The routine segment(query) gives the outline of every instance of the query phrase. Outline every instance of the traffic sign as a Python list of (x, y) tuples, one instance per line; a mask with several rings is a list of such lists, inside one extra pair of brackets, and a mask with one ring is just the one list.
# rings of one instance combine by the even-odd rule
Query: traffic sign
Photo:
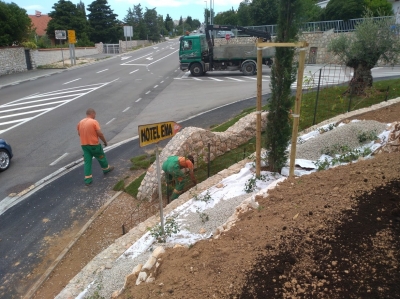
[(226, 40), (230, 40), (231, 37), (230, 34), (226, 34), (225, 37)]
[(138, 128), (139, 142), (141, 147), (167, 139), (175, 136), (177, 132), (181, 129), (180, 125), (172, 121), (168, 121), (170, 122), (154, 123), (156, 124), (139, 125)]
[(63, 40), (61, 39), (66, 39), (66, 31), (64, 30), (55, 30), (55, 38), (58, 39)]
[(70, 44), (75, 44), (76, 42), (75, 30), (68, 30), (68, 40)]

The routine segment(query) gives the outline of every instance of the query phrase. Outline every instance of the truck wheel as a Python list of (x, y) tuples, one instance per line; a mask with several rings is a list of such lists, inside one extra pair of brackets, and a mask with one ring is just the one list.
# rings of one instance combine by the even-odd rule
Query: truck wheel
[(192, 64), (192, 65), (190, 69), (191, 74), (196, 77), (198, 76), (202, 76), (204, 72), (203, 73), (203, 68), (201, 64), (199, 63), (196, 63)]
[(255, 63), (251, 62), (245, 62), (242, 67), (242, 71), (245, 76), (251, 76), (255, 74), (256, 72), (256, 67)]

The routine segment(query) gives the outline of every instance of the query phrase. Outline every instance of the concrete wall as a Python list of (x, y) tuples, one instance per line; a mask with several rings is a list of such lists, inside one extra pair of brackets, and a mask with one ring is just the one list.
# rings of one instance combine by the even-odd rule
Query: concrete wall
[[(70, 52), (68, 47), (60, 49), (61, 48), (53, 49), (47, 49), (31, 50), (33, 58), (37, 66), (51, 64), (59, 61), (65, 60), (70, 59)], [(99, 48), (95, 47), (89, 47), (85, 48), (75, 48), (75, 57), (81, 57), (91, 55), (99, 54)]]
[(0, 50), (0, 76), (12, 73), (18, 72), (22, 72), (27, 71), (27, 68), (24, 47), (2, 47)]
[(120, 49), (120, 53), (124, 53), (138, 47), (143, 47), (151, 44), (151, 42), (147, 40), (131, 40), (124, 41), (126, 40), (120, 40), (119, 43)]

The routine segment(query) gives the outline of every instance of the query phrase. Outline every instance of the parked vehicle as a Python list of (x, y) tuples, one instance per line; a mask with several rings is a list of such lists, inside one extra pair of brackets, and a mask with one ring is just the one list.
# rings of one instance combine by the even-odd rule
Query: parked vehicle
[(231, 31), (218, 31), (217, 33), (217, 37), (220, 38), (226, 38), (227, 34), (229, 34), (230, 38), (234, 38), (235, 36), (235, 34)]
[[(193, 76), (202, 76), (208, 71), (232, 71), (239, 70), (245, 75), (254, 75), (257, 70), (257, 53), (256, 44), (252, 41), (250, 44), (247, 38), (243, 38), (246, 43), (240, 44), (241, 38), (237, 38), (234, 43), (221, 44), (215, 47), (214, 38), (210, 35), (210, 31), (227, 32), (235, 29), (244, 34), (256, 37), (263, 38), (264, 41), (272, 39), (268, 32), (245, 28), (240, 26), (220, 25), (208, 25), (205, 29), (206, 34), (194, 35), (185, 35), (180, 38), (180, 45), (179, 56), (180, 68), (182, 71), (189, 70)], [(266, 48), (262, 50), (262, 63), (271, 66), (272, 64), (272, 59), (275, 55), (275, 48)]]
[(13, 156), (11, 145), (6, 142), (5, 140), (0, 138), (0, 172), (4, 171), (8, 168), (9, 168), (11, 161), (11, 159)]

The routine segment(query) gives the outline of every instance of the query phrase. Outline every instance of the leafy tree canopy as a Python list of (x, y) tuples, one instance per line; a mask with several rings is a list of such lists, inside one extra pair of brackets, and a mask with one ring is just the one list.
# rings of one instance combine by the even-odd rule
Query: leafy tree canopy
[(391, 2), (389, 2), (386, 0), (365, 0), (365, 4), (367, 8), (368, 9), (369, 9), (374, 17), (382, 16), (386, 16), (393, 15), (393, 11)]
[(214, 22), (215, 24), (228, 25), (237, 25), (238, 23), (238, 19), (237, 12), (232, 8), (233, 9), (224, 12), (218, 13), (215, 17)]
[(31, 21), (27, 14), (25, 9), (21, 8), (15, 3), (5, 3), (2, 1), (0, 1), (0, 46), (9, 46), (16, 45), (20, 44), (28, 39), (32, 26)]
[(83, 10), (81, 6), (73, 4), (71, 1), (65, 0), (60, 0), (52, 6), (52, 11), (48, 14), (52, 18), (49, 22), (46, 30), (47, 34), (50, 38), (54, 38), (55, 34), (55, 30), (75, 30), (75, 33), (78, 40), (84, 36), (87, 38), (88, 24)]
[(372, 18), (374, 12), (369, 11), (364, 15), (365, 19), (357, 25), (355, 31), (350, 35), (341, 34), (329, 44), (328, 50), (337, 56), (341, 62), (354, 69), (353, 79), (351, 81), (349, 91), (352, 94), (363, 94), (366, 87), (372, 86), (373, 81), (371, 69), (377, 64), (378, 60), (392, 65), (398, 62), (398, 58), (400, 54), (400, 41), (398, 37), (398, 32), (391, 19), (383, 19), (377, 20)]
[(363, 16), (365, 4), (364, 0), (330, 0), (327, 5), (324, 12), (324, 20), (346, 20), (360, 18)]
[(150, 40), (155, 41), (159, 41), (160, 39), (161, 29), (159, 26), (156, 9), (154, 8), (149, 10), (146, 6), (146, 10), (144, 14), (144, 20), (146, 27), (149, 41)]
[(87, 9), (90, 13), (88, 15), (88, 19), (91, 31), (90, 33), (90, 37), (93, 42), (113, 43), (117, 43), (123, 36), (123, 25), (118, 22), (117, 17), (118, 15), (113, 13), (113, 11), (108, 4), (107, 0), (96, 0), (89, 4)]

